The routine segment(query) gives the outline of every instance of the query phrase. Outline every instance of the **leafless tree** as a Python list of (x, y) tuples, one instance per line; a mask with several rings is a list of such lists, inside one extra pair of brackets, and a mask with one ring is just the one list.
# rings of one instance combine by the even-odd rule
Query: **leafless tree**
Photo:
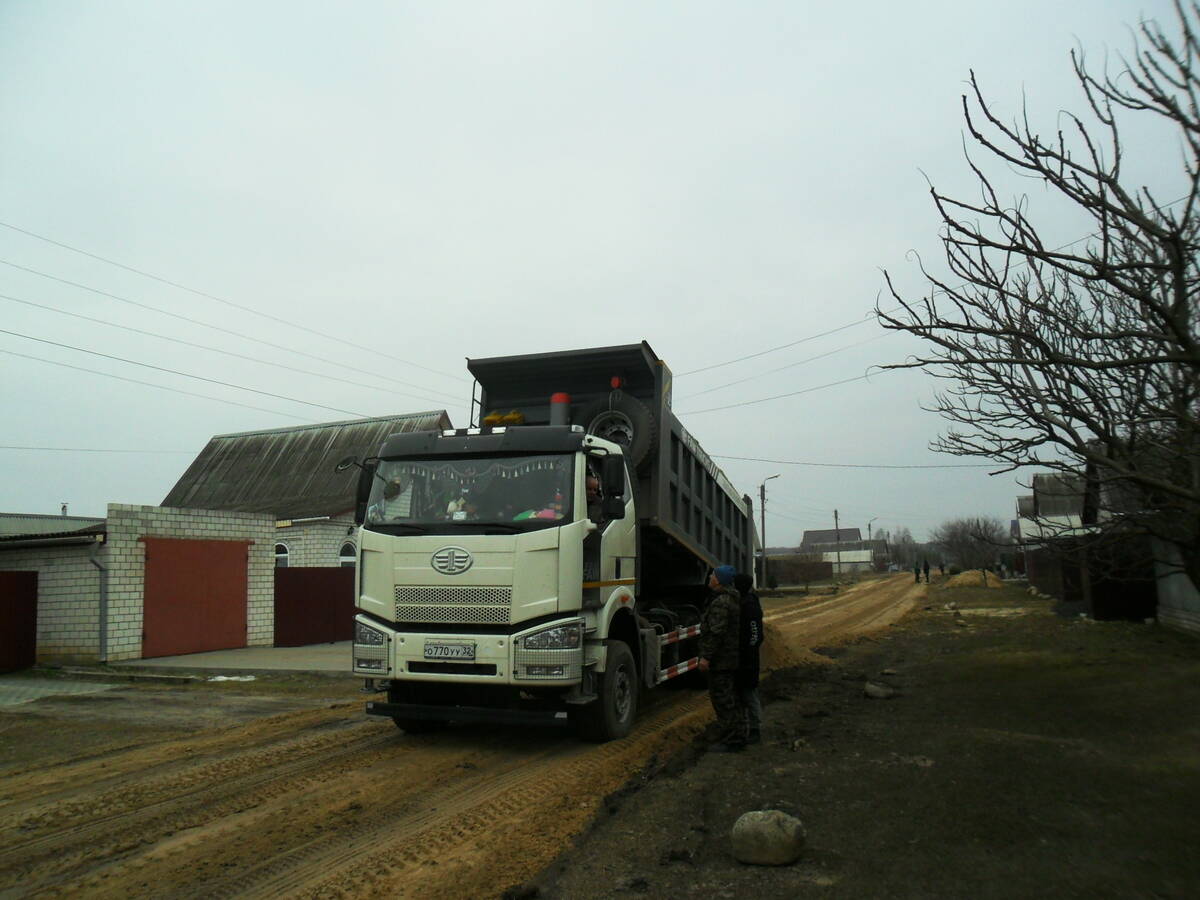
[[(966, 127), (977, 156), (1039, 183), (1089, 217), (1094, 233), (1067, 247), (1046, 246), (1026, 197), (1005, 202), (983, 164), (966, 152), (981, 195), (971, 202), (930, 189), (942, 222), (941, 234), (949, 275), (937, 275), (920, 266), (931, 290), (924, 298), (903, 298), (889, 274), (887, 288), (901, 307), (875, 310), (882, 326), (924, 338), (929, 348), (899, 367), (921, 367), (946, 382), (933, 407), (953, 424), (932, 446), (941, 452), (996, 460), (998, 473), (1026, 469), (1087, 473), (1090, 508), (1102, 530), (1121, 529), (1152, 535), (1173, 545), (1194, 583), (1200, 584), (1200, 317), (1197, 250), (1200, 243), (1200, 77), (1194, 67), (1200, 52), (1200, 3), (1176, 1), (1177, 32), (1143, 20), (1134, 34), (1134, 52), (1098, 75), (1088, 68), (1081, 50), (1070, 53), (1074, 72), (1086, 100), (1085, 114), (1062, 113), (1055, 133), (1045, 137), (1032, 126), (1027, 109), (1013, 124), (1000, 119), (986, 99), (973, 72), (962, 100)], [(1154, 147), (1158, 175), (1168, 166), (1180, 185), (1161, 197), (1146, 185), (1130, 185), (1123, 164), (1131, 143), (1122, 137), (1148, 125), (1170, 130), (1178, 146)]]
[(977, 569), (981, 571), (984, 584), (988, 583), (986, 571), (995, 564), (1008, 541), (1005, 527), (998, 519), (990, 517), (969, 517), (947, 521), (933, 530), (930, 535), (931, 543), (937, 546), (951, 562), (966, 570)]

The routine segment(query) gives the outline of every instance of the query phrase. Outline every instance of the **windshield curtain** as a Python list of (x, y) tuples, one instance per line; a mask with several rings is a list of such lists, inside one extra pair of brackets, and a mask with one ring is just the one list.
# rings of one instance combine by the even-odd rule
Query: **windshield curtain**
[(366, 525), (420, 525), (425, 530), (436, 530), (444, 524), (503, 525), (522, 531), (559, 524), (572, 518), (574, 454), (548, 454), (518, 457), (380, 460), (368, 505)]

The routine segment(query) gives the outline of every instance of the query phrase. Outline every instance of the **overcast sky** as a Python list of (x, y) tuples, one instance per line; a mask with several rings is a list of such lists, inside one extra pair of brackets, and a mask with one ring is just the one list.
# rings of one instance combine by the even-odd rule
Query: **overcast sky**
[[(675, 411), (741, 490), (756, 496), (768, 475), (767, 540), (772, 545), (797, 544), (805, 528), (909, 528), (919, 538), (943, 520), (965, 514), (1009, 519), (1021, 492), (1015, 478), (927, 448), (944, 425), (929, 406), (935, 383), (920, 372), (892, 372), (826, 388), (903, 358), (917, 347), (909, 337), (883, 332), (869, 314), (882, 290), (884, 267), (916, 296), (922, 289), (910, 251), (939, 267), (938, 223), (924, 178), (973, 197), (964, 158), (960, 96), (973, 67), (1003, 117), (1018, 112), (1024, 92), (1032, 114), (1047, 132), (1061, 109), (1083, 110), (1067, 52), (1079, 45), (1099, 64), (1105, 53), (1130, 47), (1130, 25), (1173, 18), (1168, 2), (0, 2), (0, 511), (103, 516), (108, 502), (158, 504), (212, 434), (446, 408), (456, 425), (467, 425), (471, 386), (463, 359), (647, 341), (676, 373)], [(1039, 186), (1021, 182), (1052, 237), (1081, 238), (1087, 226), (1055, 207)], [(836, 468), (797, 463), (976, 468)]]

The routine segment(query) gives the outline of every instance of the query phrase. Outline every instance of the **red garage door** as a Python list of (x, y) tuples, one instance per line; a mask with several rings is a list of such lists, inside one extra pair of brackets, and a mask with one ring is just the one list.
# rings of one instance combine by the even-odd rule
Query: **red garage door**
[(146, 548), (142, 658), (148, 658), (246, 646), (247, 614), (247, 567), (249, 542), (152, 538), (142, 538)]

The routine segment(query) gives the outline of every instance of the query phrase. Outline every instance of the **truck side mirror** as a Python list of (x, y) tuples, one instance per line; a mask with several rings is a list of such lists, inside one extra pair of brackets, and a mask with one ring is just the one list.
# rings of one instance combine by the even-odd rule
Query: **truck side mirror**
[(619, 496), (604, 496), (601, 507), (603, 516), (608, 520), (616, 520), (625, 518), (625, 504), (623, 498)]
[(378, 460), (369, 460), (361, 464), (356, 493), (355, 524), (362, 525), (365, 520), (368, 502), (374, 477), (375, 477)]
[(622, 456), (610, 455), (604, 457), (600, 462), (601, 471), (602, 489), (606, 498), (613, 497), (620, 498), (624, 496), (625, 490), (625, 464)]

